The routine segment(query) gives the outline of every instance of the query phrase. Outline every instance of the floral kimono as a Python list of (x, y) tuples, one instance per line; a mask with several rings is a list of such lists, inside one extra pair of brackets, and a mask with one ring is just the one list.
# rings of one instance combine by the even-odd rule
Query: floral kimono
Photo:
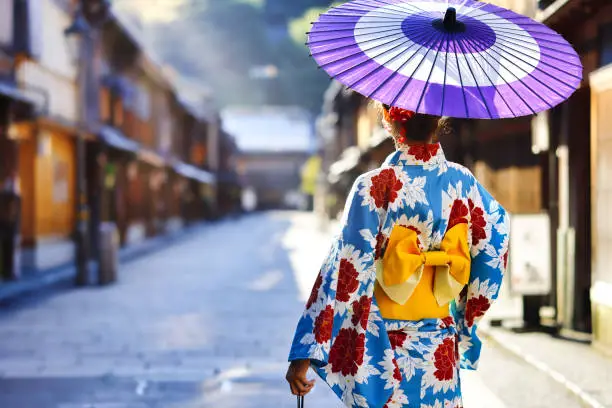
[(508, 259), (508, 215), (466, 168), (446, 160), (439, 144), (407, 146), (391, 154), (380, 168), (360, 176), (354, 183), (345, 208), (341, 233), (337, 236), (317, 278), (297, 328), (288, 360), (310, 359), (312, 367), (342, 400), (347, 407), (391, 408), (396, 407), (441, 408), (462, 406), (458, 368), (476, 369), (482, 344), (476, 333), (478, 322), (497, 297)]

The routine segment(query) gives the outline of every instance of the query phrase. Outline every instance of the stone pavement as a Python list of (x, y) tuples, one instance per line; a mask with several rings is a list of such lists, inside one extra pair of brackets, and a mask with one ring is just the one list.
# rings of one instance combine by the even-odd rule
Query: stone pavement
[[(62, 264), (39, 270), (32, 267), (23, 267), (22, 273), (22, 277), (18, 280), (11, 282), (3, 282), (0, 286), (0, 302), (9, 302), (14, 299), (26, 296), (31, 293), (37, 294), (38, 292), (63, 285), (70, 285), (74, 281), (76, 274), (76, 269), (73, 261), (66, 264)], [(119, 258), (120, 262), (125, 263), (187, 238), (199, 232), (208, 225), (206, 222), (200, 222), (169, 233), (145, 240), (139, 243), (130, 245), (119, 250)], [(95, 268), (95, 264), (93, 261), (90, 266), (91, 269)]]
[[(211, 225), (174, 245), (122, 265), (119, 283), (108, 287), (69, 290), (50, 295), (29, 298), (0, 310), (0, 408), (139, 408), (143, 407), (196, 408), (279, 408), (296, 406), (284, 381), (287, 354), (294, 328), (323, 256), (330, 244), (328, 232), (317, 230), (315, 218), (309, 214), (271, 212)], [(467, 408), (540, 407), (579, 408), (578, 401), (548, 375), (505, 352), (492, 342), (486, 346), (480, 372), (465, 374), (463, 386)], [(308, 407), (340, 408), (340, 404), (327, 387), (319, 382), (307, 400)]]
[(485, 329), (487, 338), (492, 342), (517, 356), (561, 384), (567, 391), (573, 394), (581, 401), (584, 406), (595, 408), (612, 407), (612, 359), (595, 350), (588, 344), (570, 340), (552, 337), (551, 335), (543, 333), (516, 333), (503, 328), (489, 328)]

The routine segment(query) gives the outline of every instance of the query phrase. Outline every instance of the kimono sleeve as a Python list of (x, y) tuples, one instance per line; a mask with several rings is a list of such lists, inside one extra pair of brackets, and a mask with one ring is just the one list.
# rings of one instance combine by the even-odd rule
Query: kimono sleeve
[(461, 368), (473, 370), (477, 369), (482, 345), (477, 333), (478, 324), (498, 296), (503, 277), (506, 271), (508, 255), (509, 227), (509, 215), (477, 181), (469, 196), (470, 204), (470, 231), (472, 239), (471, 255), (472, 259), (470, 279), (460, 296), (451, 306), (451, 310), (457, 324), (459, 340), (460, 362)]
[[(363, 194), (368, 190), (361, 175), (353, 185), (346, 202), (341, 223), (341, 232), (335, 237), (323, 263), (296, 329), (289, 355), (289, 360), (309, 359), (314, 366), (321, 367), (328, 363), (331, 345), (347, 315), (348, 306), (363, 289), (360, 282), (367, 280), (366, 276), (375, 275), (371, 244), (363, 238), (362, 234), (369, 229), (375, 236), (379, 226), (379, 212), (363, 202)], [(353, 261), (361, 265), (359, 276), (355, 277), (354, 284), (344, 285), (342, 270), (346, 269), (346, 261)]]

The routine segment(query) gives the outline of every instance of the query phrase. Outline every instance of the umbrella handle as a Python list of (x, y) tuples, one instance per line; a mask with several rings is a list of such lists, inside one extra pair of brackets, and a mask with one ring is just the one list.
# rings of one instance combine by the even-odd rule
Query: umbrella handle
[(297, 396), (297, 408), (304, 408), (304, 396)]

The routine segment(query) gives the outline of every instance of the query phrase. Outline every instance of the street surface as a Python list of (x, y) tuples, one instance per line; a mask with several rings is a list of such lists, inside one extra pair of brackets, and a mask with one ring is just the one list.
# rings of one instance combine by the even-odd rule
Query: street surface
[[(213, 224), (198, 234), (156, 253), (122, 266), (119, 284), (104, 288), (76, 289), (22, 302), (0, 310), (0, 408), (142, 408), (147, 407), (196, 408), (271, 408), (294, 407), (295, 403), (284, 380), (286, 357), (295, 325), (329, 242), (329, 235), (318, 230), (314, 216), (302, 213), (271, 212)], [(479, 372), (466, 374), (463, 383), (466, 408), (518, 408), (555, 407), (572, 408), (581, 406), (562, 387), (540, 372), (504, 351), (487, 343)], [(332, 408), (341, 406), (324, 384), (319, 383), (305, 401), (307, 407)]]

